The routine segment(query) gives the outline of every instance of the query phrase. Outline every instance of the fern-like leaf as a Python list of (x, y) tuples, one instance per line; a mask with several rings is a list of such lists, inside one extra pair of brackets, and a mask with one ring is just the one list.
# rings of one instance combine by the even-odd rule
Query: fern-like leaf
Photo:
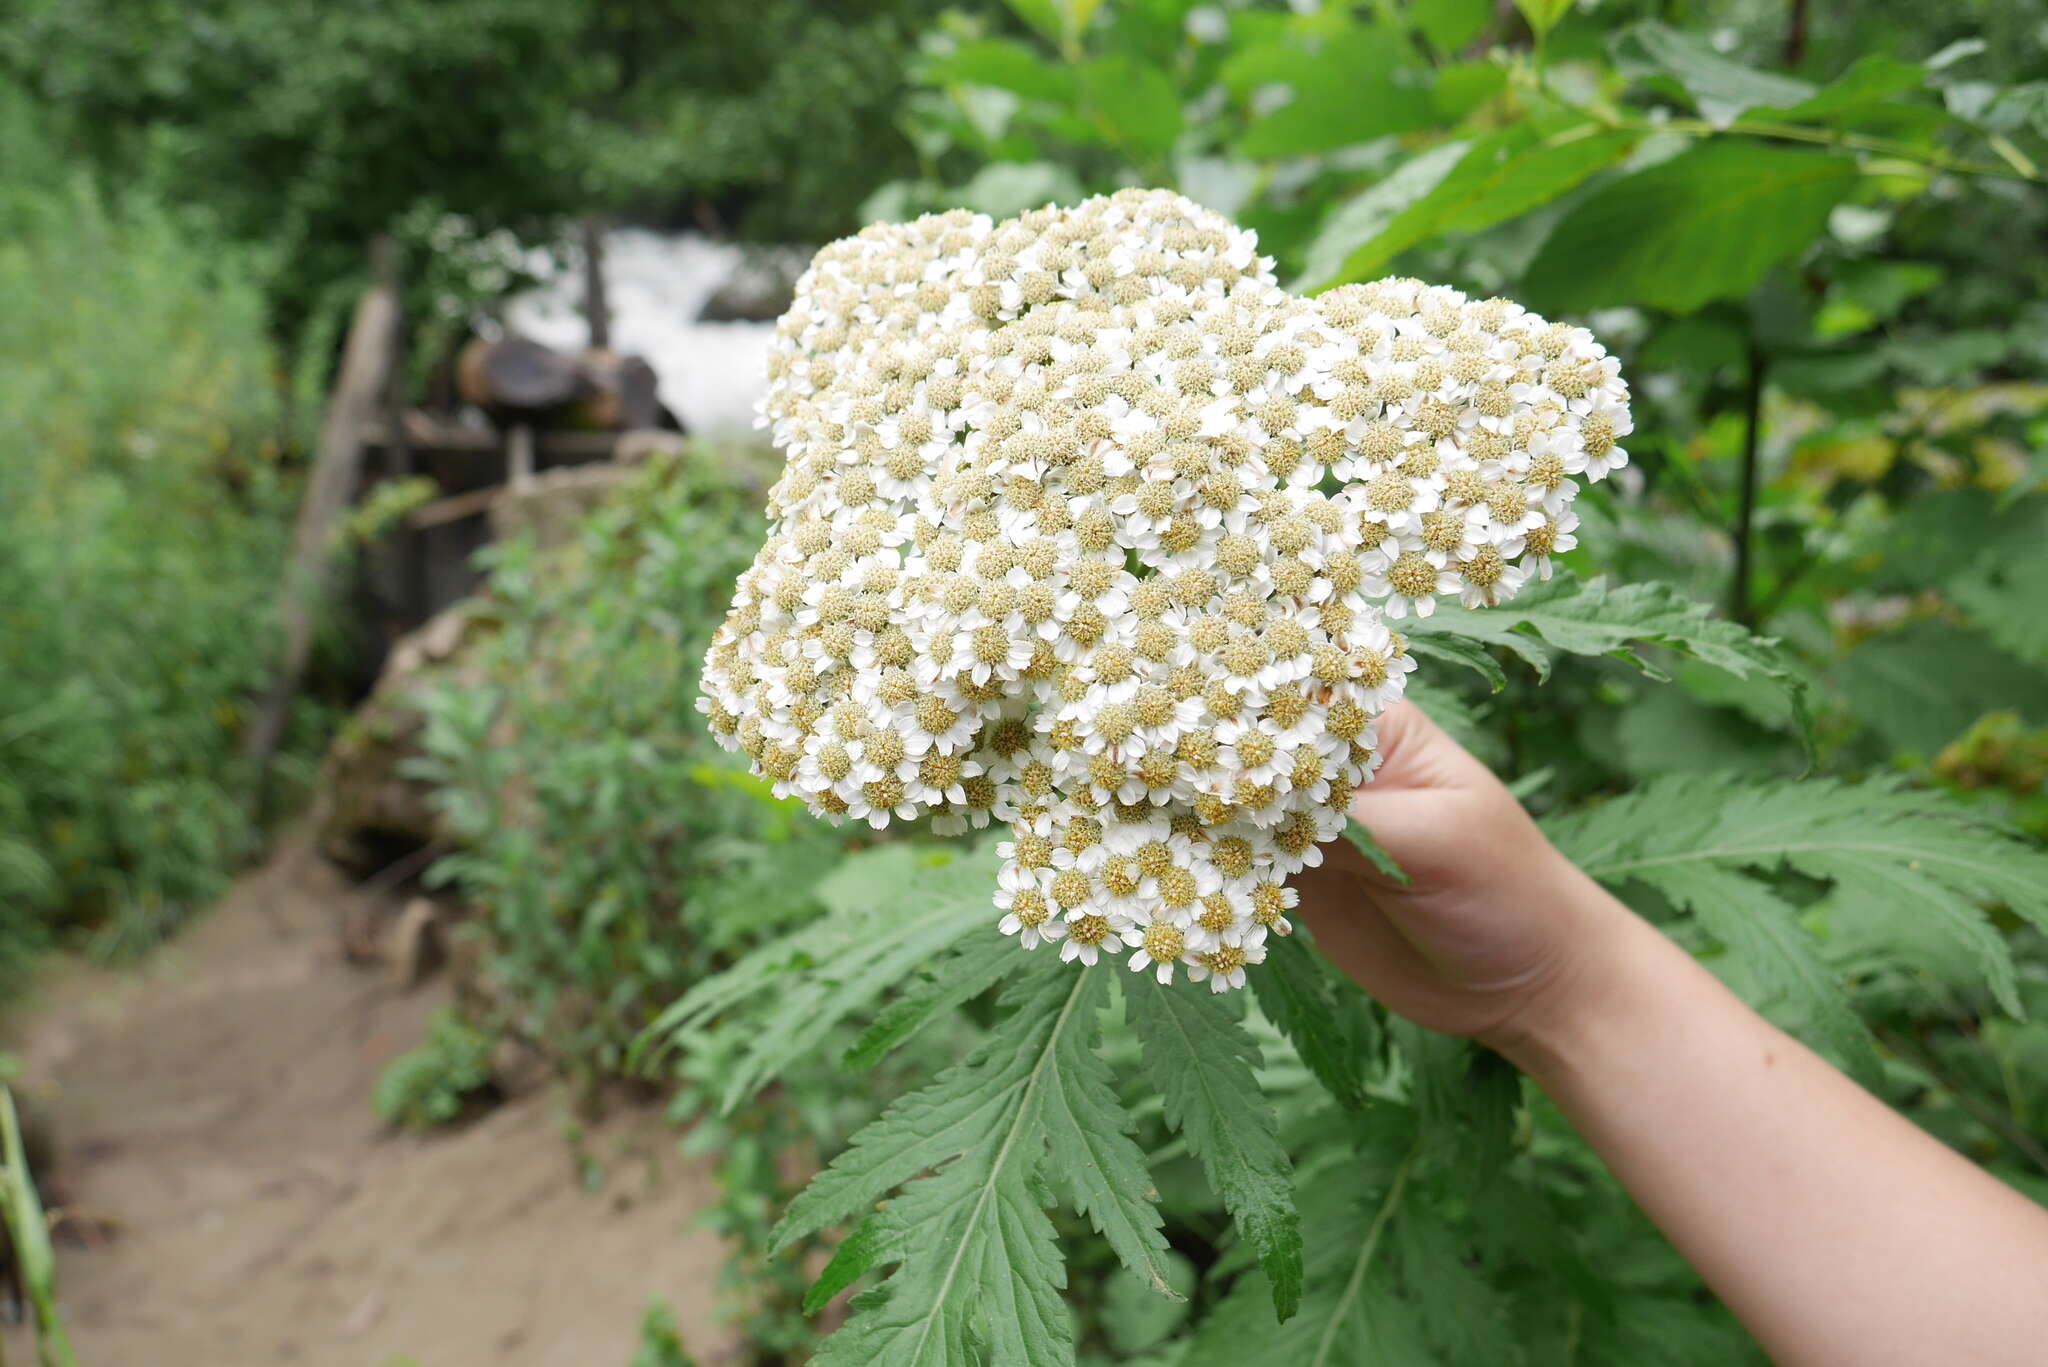
[(873, 1005), (887, 990), (944, 955), (950, 946), (980, 926), (996, 939), (990, 900), (994, 863), (992, 845), (964, 856), (943, 847), (895, 843), (849, 857), (817, 889), (828, 915), (745, 956), (729, 970), (708, 979), (678, 1000), (642, 1035), (635, 1062), (689, 1030), (773, 992), (773, 1001), (750, 1036), (719, 1101), (728, 1111), (816, 1046), (835, 1025)]
[(1351, 1111), (1362, 1107), (1365, 1100), (1363, 1065), (1376, 1043), (1376, 1023), (1364, 998), (1346, 982), (1339, 981), (1319, 952), (1305, 942), (1305, 933), (1299, 929), (1293, 936), (1267, 941), (1267, 960), (1256, 975), (1247, 975), (1263, 1011), (1294, 1046), (1306, 1067), (1342, 1106)]
[(1542, 678), (1547, 676), (1554, 650), (1577, 655), (1619, 657), (1655, 678), (1664, 676), (1636, 650), (1645, 643), (1665, 646), (1745, 679), (1756, 678), (1785, 690), (1804, 731), (1808, 728), (1805, 701), (1807, 680), (1775, 640), (1755, 635), (1735, 622), (1716, 617), (1708, 606), (1691, 600), (1667, 584), (1651, 582), (1611, 585), (1601, 580), (1586, 582), (1564, 573), (1547, 583), (1532, 585), (1505, 605), (1481, 610), (1442, 608), (1412, 635), (1421, 650), (1457, 658), (1457, 638), (1505, 647), (1528, 662)]
[(1142, 1064), (1162, 1098), (1167, 1121), (1183, 1135), (1242, 1234), (1252, 1246), (1271, 1285), (1273, 1305), (1280, 1320), (1289, 1319), (1299, 1306), (1302, 1281), (1302, 1236), (1292, 1188), (1291, 1163), (1278, 1138), (1276, 1112), (1262, 1094), (1254, 1071), (1260, 1060), (1258, 1046), (1240, 1024), (1230, 1000), (1191, 983), (1160, 985), (1149, 976), (1125, 987), (1128, 1020), (1140, 1041)]
[(1060, 1295), (1066, 1279), (1047, 1208), (1061, 1190), (1147, 1282), (1167, 1296), (1165, 1245), (1149, 1176), (1095, 1047), (1110, 975), (1073, 968), (1047, 954), (1032, 957), (1003, 996), (1012, 1013), (967, 1059), (877, 1118), (793, 1203), (772, 1237), (774, 1250), (866, 1211), (899, 1186), (903, 1195), (871, 1214), (841, 1246), (812, 1300), (843, 1290), (873, 1266), (895, 1263), (892, 1275), (854, 1302), (854, 1315), (815, 1360), (822, 1364), (1058, 1363), (1072, 1359), (1071, 1321)]
[[(1545, 823), (1558, 847), (1599, 880), (1618, 886), (1634, 881), (1651, 886), (1723, 937), (1731, 952), (1757, 957), (1760, 976), (1794, 996), (1820, 1032), (1844, 1033), (1836, 991), (1799, 951), (1784, 949), (1787, 926), (1763, 922), (1790, 920), (1791, 908), (1771, 893), (1769, 876), (1787, 869), (1830, 883), (1839, 897), (1933, 924), (1972, 955), (1993, 993), (2008, 1011), (2020, 1010), (2009, 951), (1982, 908), (2000, 904), (2038, 927), (2048, 930), (2048, 856), (1941, 795), (1906, 791), (1881, 782), (1754, 782), (1721, 776), (1675, 776), (1610, 802)], [(1738, 914), (1759, 922), (1747, 936), (1735, 931), (1726, 918)], [(1756, 884), (1738, 895), (1730, 878)]]

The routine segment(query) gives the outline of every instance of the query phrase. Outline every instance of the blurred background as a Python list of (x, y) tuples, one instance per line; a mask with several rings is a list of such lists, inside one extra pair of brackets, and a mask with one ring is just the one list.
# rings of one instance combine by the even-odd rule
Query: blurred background
[[(724, 1113), (741, 1045), (711, 1029), (651, 1078), (628, 1067), (629, 1044), (680, 992), (828, 903), (847, 839), (772, 800), (704, 740), (691, 707), (697, 660), (754, 545), (775, 460), (750, 427), (765, 341), (813, 249), (866, 223), (963, 205), (998, 217), (1131, 184), (1170, 186), (1254, 229), (1292, 288), (1410, 273), (1587, 322), (1620, 356), (1637, 396), (1630, 468), (1582, 500), (1578, 580), (1649, 581), (1779, 641), (1816, 724), (1810, 757), (1791, 704), (1698, 661), (1665, 660), (1668, 682), (1596, 653), (1536, 672), (1424, 670), (1416, 696), (1546, 813), (1689, 775), (1830, 776), (1929, 794), (2041, 840), (2048, 808), (2048, 5), (2034, 0), (1369, 0), (844, 0), (332, 0), (13, 0), (0, 19), (0, 1068), (22, 1116), (4, 1166), (14, 1247), (0, 1290), (6, 1354), (73, 1351), (82, 1364), (798, 1363), (833, 1322), (799, 1313), (806, 1266), (764, 1253), (781, 1202), (887, 1100), (959, 1054), (974, 1022), (849, 1078), (831, 1046)], [(1886, 1095), (1952, 1144), (2036, 1194), (2048, 1188), (2048, 950), (2009, 915), (1988, 921), (2017, 966), (2001, 1011), (1954, 949), (1899, 919), (1839, 928), (1822, 946), (1882, 1055)], [(1071, 1293), (1092, 1361), (1180, 1362), (1190, 1304), (1136, 1310), (1081, 1275)], [(1688, 1356), (1587, 1355), (1580, 1361), (1744, 1361), (1742, 1342), (1652, 1253), (1644, 1323), (1697, 1310)], [(1160, 1179), (1188, 1285), (1209, 1274), (1219, 1230)]]

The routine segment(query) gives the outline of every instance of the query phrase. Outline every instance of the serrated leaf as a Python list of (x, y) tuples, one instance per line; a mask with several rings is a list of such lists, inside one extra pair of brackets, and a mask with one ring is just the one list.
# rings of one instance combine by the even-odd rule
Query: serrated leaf
[(1401, 1020), (1389, 1027), (1392, 1040), (1408, 1064), (1411, 1101), (1417, 1113), (1424, 1158), (1459, 1185), (1472, 1189), (1483, 1188), (1504, 1165), (1511, 1153), (1515, 1112), (1520, 1106), (1520, 1075), (1502, 1059), (1466, 1040), (1439, 1034)]
[(1937, 620), (1923, 620), (1865, 639), (1839, 658), (1831, 672), (1835, 688), (1856, 716), (1898, 751), (1930, 758), (1987, 712), (2031, 703), (2042, 696), (2040, 673), (2001, 650), (1987, 634)]
[(1372, 835), (1370, 830), (1353, 818), (1347, 817), (1342, 837), (1364, 856), (1369, 863), (1381, 874), (1404, 886), (1412, 882), (1410, 877)]
[(1223, 997), (1192, 984), (1161, 985), (1146, 976), (1125, 988), (1128, 1020), (1140, 1041), (1143, 1066), (1162, 1096), (1167, 1122), (1183, 1136), (1271, 1282), (1273, 1306), (1283, 1322), (1299, 1307), (1302, 1281), (1302, 1245), (1299, 1216), (1294, 1205), (1290, 1161), (1277, 1136), (1277, 1116), (1257, 1083), (1258, 1049)]
[(1410, 651), (1415, 654), (1443, 660), (1469, 668), (1488, 682), (1490, 691), (1499, 692), (1506, 686), (1507, 676), (1497, 660), (1481, 645), (1472, 639), (1447, 632), (1424, 631), (1409, 631), (1404, 638)]
[(991, 926), (984, 935), (970, 932), (962, 943), (933, 965), (930, 972), (917, 978), (879, 1013), (868, 1029), (847, 1051), (841, 1062), (852, 1072), (868, 1069), (931, 1023), (990, 989), (1017, 965), (1018, 945)]
[(1356, 1004), (1338, 995), (1349, 987), (1337, 981), (1327, 961), (1305, 939), (1305, 931), (1298, 928), (1294, 935), (1267, 940), (1267, 958), (1259, 973), (1247, 976), (1262, 1010), (1295, 1047), (1306, 1067), (1341, 1106), (1354, 1111), (1365, 1104), (1363, 1064), (1371, 1043), (1357, 1022), (1373, 1020), (1363, 1009), (1362, 997)]
[(1304, 1180), (1303, 1205), (1307, 1252), (1301, 1313), (1276, 1329), (1265, 1309), (1274, 1288), (1262, 1271), (1247, 1272), (1202, 1324), (1183, 1367), (1237, 1367), (1250, 1363), (1284, 1363), (1296, 1367), (1379, 1367), (1383, 1364), (1433, 1362), (1411, 1314), (1396, 1295), (1393, 1280), (1378, 1263), (1384, 1251), (1388, 1226), (1398, 1213), (1415, 1162), (1412, 1149), (1403, 1157), (1414, 1118), (1402, 1108), (1388, 1107), (1387, 1123), (1360, 1131), (1347, 1160)]
[(1040, 1169), (1045, 1157), (1044, 1088), (1058, 1085), (1059, 1055), (1077, 1036), (1085, 1041), (1106, 985), (1100, 974), (1073, 971), (1045, 954), (1022, 973), (1010, 992), (1014, 1013), (964, 1062), (896, 1104), (855, 1136), (847, 1149), (799, 1195), (771, 1235), (771, 1253), (866, 1208), (900, 1185), (904, 1195), (864, 1221), (854, 1254), (830, 1265), (831, 1285), (842, 1289), (879, 1260), (894, 1261), (898, 1268), (873, 1291), (856, 1299), (849, 1323), (829, 1338), (814, 1361), (821, 1363), (898, 1363), (950, 1367), (983, 1360), (1052, 1363), (1071, 1360), (1073, 1325), (1059, 1292), (1066, 1280)]
[[(2048, 855), (1983, 820), (1974, 810), (1939, 794), (1909, 792), (1874, 781), (1857, 784), (1818, 780), (1760, 783), (1722, 776), (1666, 778), (1594, 808), (1549, 819), (1544, 828), (1561, 850), (1597, 879), (1619, 887), (1635, 880), (1687, 889), (1685, 869), (1694, 865), (1761, 880), (1787, 869), (1835, 885), (1838, 892), (1926, 923), (1931, 921), (1974, 957), (1987, 984), (2009, 1012), (2019, 1008), (2009, 953), (1981, 909), (2000, 904), (2037, 927), (2048, 929)], [(1751, 902), (1745, 915), (1766, 904)]]
[(1797, 925), (1795, 909), (1755, 879), (1705, 861), (1662, 865), (1638, 873), (1638, 879), (1657, 888), (1674, 906), (1691, 912), (1706, 931), (1746, 967), (1764, 990), (1789, 1007), (1813, 1042), (1869, 1086), (1881, 1079), (1881, 1067), (1868, 1031), (1852, 1007), (1842, 984), (1821, 958), (1815, 939)]
[(1621, 658), (1654, 678), (1664, 677), (1634, 649), (1640, 643), (1656, 643), (1705, 662), (1739, 678), (1762, 680), (1783, 689), (1804, 732), (1809, 727), (1805, 709), (1806, 679), (1775, 639), (1755, 635), (1739, 624), (1714, 615), (1710, 607), (1687, 598), (1667, 584), (1647, 582), (1611, 587), (1602, 580), (1584, 581), (1568, 574), (1534, 585), (1500, 607), (1477, 610), (1443, 607), (1428, 620), (1430, 632), (1445, 632), (1518, 651), (1543, 673), (1547, 672), (1548, 653), (1531, 653), (1526, 646), (1530, 635), (1570, 654)]
[(1547, 312), (1581, 312), (1605, 306), (1651, 306), (1686, 314), (1712, 300), (1743, 296), (1774, 266), (1797, 255), (1822, 235), (1830, 212), (1849, 194), (1860, 172), (1852, 157), (1782, 148), (1729, 138), (1703, 142), (1662, 163), (1610, 180), (1572, 208), (1555, 227), (1524, 275), (1522, 292), (1532, 305)]
[(666, 1010), (635, 1044), (636, 1066), (688, 1030), (733, 1010), (752, 1006), (772, 991), (723, 1088), (718, 1105), (727, 1112), (814, 1048), (829, 1031), (851, 1015), (864, 1010), (893, 985), (933, 962), (961, 937), (990, 922), (993, 846), (963, 856), (948, 848), (904, 843), (886, 846), (848, 857), (816, 890), (829, 915), (744, 957), (730, 969), (706, 980)]
[[(1094, 1008), (1107, 995), (1099, 984), (1084, 995), (1082, 1007), (1089, 1015), (1088, 1028), (1056, 1037), (1047, 1081), (1041, 1092), (1041, 1119), (1048, 1146), (1046, 1176), (1074, 1210), (1087, 1216), (1124, 1265), (1156, 1293), (1173, 1301), (1181, 1298), (1168, 1281), (1167, 1244), (1143, 1152), (1129, 1135), (1134, 1123), (1116, 1095), (1108, 1066), (1095, 1050), (1099, 1035)], [(1106, 972), (1084, 973), (1087, 977), (1107, 977)]]
[(1971, 616), (1974, 623), (2011, 656), (2048, 670), (2048, 581), (2048, 553), (2038, 548), (2016, 560), (2001, 555), (1987, 556), (1947, 586), (1946, 596)]
[(1064, 965), (1049, 953), (1031, 957), (1004, 997), (1011, 1014), (967, 1059), (866, 1126), (794, 1202), (771, 1235), (771, 1252), (868, 1210), (899, 1186), (903, 1195), (867, 1216), (836, 1252), (806, 1303), (814, 1309), (880, 1264), (898, 1267), (875, 1291), (856, 1299), (853, 1319), (827, 1342), (819, 1362), (959, 1363), (1056, 1362), (1071, 1359), (1071, 1322), (1059, 1292), (1066, 1277), (1047, 1210), (1057, 1190), (1093, 1224), (1128, 1266), (1159, 1294), (1174, 1297), (1153, 1185), (1096, 1045), (1110, 975)]

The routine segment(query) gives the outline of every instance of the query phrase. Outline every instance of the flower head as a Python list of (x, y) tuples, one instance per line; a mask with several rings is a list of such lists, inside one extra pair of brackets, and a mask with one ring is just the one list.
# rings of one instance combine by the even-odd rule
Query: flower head
[(1414, 663), (1386, 620), (1427, 615), (1446, 594), (1474, 607), (1502, 602), (1574, 544), (1577, 485), (1624, 464), (1629, 397), (1612, 360), (1584, 329), (1550, 323), (1513, 304), (1396, 278), (1301, 299), (1280, 290), (1252, 234), (1170, 192), (1128, 190), (1068, 209), (1045, 207), (999, 223), (964, 210), (866, 230), (819, 252), (776, 331), (762, 416), (788, 461), (768, 500), (772, 526), (709, 650), (699, 703), (717, 740), (824, 818), (884, 823), (928, 814), (946, 831), (1010, 822), (996, 900), (1003, 932), (1089, 964), (1129, 947), (1131, 968), (1236, 988), (1294, 902), (1284, 882), (1342, 828), (1342, 797), (1370, 775), (1376, 717), (1401, 696)]

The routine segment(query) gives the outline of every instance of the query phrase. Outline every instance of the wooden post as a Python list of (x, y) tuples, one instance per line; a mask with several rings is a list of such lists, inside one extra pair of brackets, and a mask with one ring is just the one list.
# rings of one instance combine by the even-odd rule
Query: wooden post
[(285, 569), (277, 608), (281, 639), (277, 665), (272, 681), (244, 737), (243, 756), (248, 765), (251, 810), (261, 810), (268, 765), (281, 742), (290, 707), (308, 661), (332, 552), (333, 527), (352, 496), (361, 467), (364, 433), (372, 424), (391, 369), (399, 319), (394, 243), (381, 234), (370, 245), (376, 282), (359, 299), (348, 334), (339, 373), (326, 409), (313, 464), (296, 521), (292, 549)]
[(593, 350), (609, 349), (610, 344), (610, 316), (604, 274), (603, 228), (599, 220), (587, 215), (579, 223), (583, 260), (584, 312), (589, 331), (588, 347)]
[(535, 468), (534, 435), (532, 427), (524, 422), (513, 425), (509, 433), (507, 442), (509, 485), (514, 494), (523, 494), (530, 490), (534, 480)]

